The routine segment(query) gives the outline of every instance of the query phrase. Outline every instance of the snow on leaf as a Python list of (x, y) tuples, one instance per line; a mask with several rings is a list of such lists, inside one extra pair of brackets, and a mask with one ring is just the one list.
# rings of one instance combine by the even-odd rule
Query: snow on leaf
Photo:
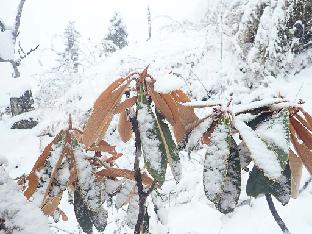
[(289, 116), (288, 108), (285, 108), (278, 113), (273, 115), (272, 117), (263, 123), (256, 129), (258, 135), (266, 144), (269, 150), (274, 151), (278, 157), (282, 170), (284, 169), (287, 164), (288, 158), (288, 153), (290, 145), (289, 128), (288, 120)]
[(166, 74), (168, 75), (160, 76), (156, 79), (155, 86), (155, 91), (161, 93), (169, 93), (172, 91), (180, 89), (183, 85), (183, 81), (179, 78), (171, 74)]
[(136, 186), (136, 181), (126, 180), (122, 186), (120, 190), (117, 194), (116, 197), (116, 201), (115, 205), (117, 209), (121, 208), (124, 205), (128, 203), (132, 198), (135, 192)]
[(168, 126), (157, 112), (156, 112), (158, 128), (159, 128), (161, 138), (161, 142), (163, 146), (163, 147), (159, 149), (164, 149), (164, 151), (162, 151), (162, 155), (166, 157), (172, 172), (173, 176), (177, 183), (181, 180), (182, 174), (182, 168), (179, 156), (176, 145), (172, 137), (172, 135)]
[(107, 225), (108, 214), (107, 210), (106, 210), (102, 207), (96, 212), (92, 212), (91, 219), (93, 223), (93, 224), (97, 230), (97, 231), (101, 232), (105, 232), (104, 231)]
[(161, 152), (165, 152), (165, 148), (161, 141), (160, 131), (155, 117), (150, 106), (146, 104), (141, 103), (138, 113), (137, 119), (138, 119), (143, 154), (148, 171), (154, 179), (158, 181), (161, 186), (165, 179), (166, 168), (167, 164), (167, 160), (166, 156)]
[(84, 152), (80, 149), (76, 147), (75, 151), (77, 167), (78, 175), (78, 179), (77, 184), (80, 190), (80, 193), (82, 198), (90, 210), (94, 212), (97, 212), (100, 208), (104, 201), (105, 197), (105, 192), (104, 183), (97, 181), (97, 180), (94, 174), (92, 166), (90, 164), (85, 158)]
[(137, 222), (139, 211), (139, 196), (137, 195), (135, 195), (131, 200), (127, 209), (127, 211), (126, 222), (129, 227), (133, 229), (135, 226)]
[(207, 151), (205, 157), (203, 179), (205, 193), (208, 199), (213, 202), (218, 210), (223, 213), (228, 213), (233, 211), (238, 201), (241, 189), (241, 176), (240, 161), (238, 153), (238, 148), (234, 140), (231, 136), (231, 132), (229, 124), (229, 119), (223, 117), (220, 121), (212, 135), (210, 144), (207, 147)]
[(203, 121), (196, 127), (192, 130), (188, 137), (188, 142), (186, 147), (189, 151), (190, 150), (196, 149), (205, 132), (210, 128), (213, 122), (213, 119), (211, 118), (207, 118), (207, 119)]
[(262, 169), (263, 169), (265, 175), (272, 179), (276, 179), (281, 176), (282, 170), (277, 155), (272, 151), (268, 149), (266, 144), (259, 137), (255, 132), (242, 121), (236, 118), (234, 123), (235, 127), (238, 131), (243, 140), (246, 144), (251, 154), (251, 156), (256, 165)]

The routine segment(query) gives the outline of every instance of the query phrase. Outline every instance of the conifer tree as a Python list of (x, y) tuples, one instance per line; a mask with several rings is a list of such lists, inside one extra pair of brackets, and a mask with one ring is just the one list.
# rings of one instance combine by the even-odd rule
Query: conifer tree
[(65, 50), (63, 54), (62, 55), (62, 62), (65, 67), (71, 71), (76, 72), (74, 73), (78, 72), (79, 60), (79, 44), (78, 40), (80, 36), (80, 34), (77, 30), (75, 26), (75, 23), (71, 21), (66, 28), (64, 32), (65, 42)]
[(108, 30), (108, 34), (106, 36), (103, 42), (103, 46), (105, 51), (110, 52), (114, 52), (119, 49), (121, 49), (128, 45), (127, 37), (128, 35), (125, 24), (124, 23), (119, 13), (117, 11), (113, 16), (110, 21), (110, 25)]

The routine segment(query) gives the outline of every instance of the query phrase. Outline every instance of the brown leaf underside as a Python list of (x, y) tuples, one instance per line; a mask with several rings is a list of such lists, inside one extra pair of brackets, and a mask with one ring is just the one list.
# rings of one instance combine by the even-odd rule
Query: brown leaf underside
[(121, 112), (119, 119), (118, 127), (118, 131), (122, 141), (126, 143), (127, 142), (131, 139), (132, 135), (132, 125), (127, 115), (127, 113), (125, 109), (123, 112)]
[(94, 105), (92, 113), (86, 124), (82, 138), (82, 141), (88, 149), (92, 144), (97, 143), (101, 140), (108, 128), (122, 96), (128, 87), (130, 80), (127, 81), (126, 84), (121, 85), (125, 80), (125, 78), (121, 78), (110, 85), (99, 97), (96, 101)]
[(297, 198), (299, 194), (300, 182), (302, 174), (302, 167), (303, 165), (301, 159), (291, 150), (289, 150), (289, 161), (291, 172), (291, 194), (293, 198)]
[[(135, 172), (130, 170), (125, 169), (111, 168), (106, 168), (108, 169), (104, 169), (96, 173), (96, 177), (99, 181), (100, 180), (104, 177), (112, 177), (114, 178), (119, 177), (123, 177), (131, 180), (135, 180)], [(142, 175), (142, 182), (147, 186), (152, 186), (153, 182), (153, 179), (145, 175)]]

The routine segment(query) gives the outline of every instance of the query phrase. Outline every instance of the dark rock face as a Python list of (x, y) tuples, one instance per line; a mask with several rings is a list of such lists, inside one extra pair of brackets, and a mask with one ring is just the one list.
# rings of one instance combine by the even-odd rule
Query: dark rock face
[(14, 123), (11, 128), (12, 129), (31, 129), (35, 127), (38, 123), (38, 121), (34, 120), (31, 118), (29, 119), (24, 119)]
[(34, 106), (34, 101), (32, 96), (32, 92), (29, 90), (27, 90), (22, 96), (17, 98), (15, 97), (10, 98), (10, 102), (11, 110), (12, 115), (14, 116), (18, 115), (22, 113), (28, 112), (34, 109), (33, 104)]

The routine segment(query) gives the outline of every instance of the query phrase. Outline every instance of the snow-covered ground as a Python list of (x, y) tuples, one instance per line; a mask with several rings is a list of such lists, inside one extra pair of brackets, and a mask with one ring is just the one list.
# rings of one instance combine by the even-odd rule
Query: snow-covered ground
[[(51, 52), (48, 47), (50, 37), (42, 39), (44, 45), (30, 61), (28, 65), (26, 60), (21, 70), (25, 72), (20, 79), (26, 80), (15, 86), (7, 75), (10, 69), (1, 63), (0, 78), (0, 110), (8, 105), (9, 97), (21, 93), (20, 89), (30, 86), (35, 98), (36, 110), (13, 118), (8, 115), (0, 116), (0, 154), (8, 159), (9, 163), (7, 170), (13, 179), (25, 173), (29, 173), (36, 159), (46, 144), (53, 140), (44, 134), (49, 132), (55, 134), (67, 125), (67, 117), (70, 112), (73, 116), (74, 127), (82, 128), (93, 104), (97, 97), (112, 81), (133, 71), (140, 71), (150, 64), (149, 72), (163, 84), (173, 75), (185, 91), (195, 100), (199, 101), (206, 97), (218, 102), (227, 102), (230, 92), (244, 103), (256, 96), (275, 94), (280, 93), (295, 103), (300, 99), (305, 100), (304, 108), (312, 114), (311, 74), (312, 68), (306, 68), (296, 75), (283, 79), (270, 80), (269, 87), (260, 87), (251, 94), (249, 89), (244, 88), (241, 72), (238, 68), (237, 56), (233, 53), (231, 39), (223, 34), (222, 58), (219, 26), (197, 21), (200, 16), (193, 18), (197, 14), (205, 15), (198, 7), (191, 7), (188, 19), (193, 22), (183, 21), (182, 15), (186, 15), (187, 4), (184, 4), (180, 13), (170, 13), (168, 9), (161, 8), (162, 4), (151, 1), (159, 11), (151, 41), (141, 40), (135, 37), (129, 46), (105, 58), (99, 58), (91, 65), (85, 67), (76, 74), (63, 74), (52, 69), (48, 57)], [(277, 234), (282, 233), (270, 213), (264, 197), (250, 199), (242, 188), (239, 206), (233, 213), (226, 215), (219, 213), (207, 199), (204, 193), (202, 181), (204, 153), (200, 151), (192, 154), (190, 160), (186, 153), (181, 153), (183, 169), (183, 177), (178, 186), (170, 176), (160, 191), (165, 201), (164, 206), (160, 208), (161, 224), (156, 218), (151, 207), (151, 233), (190, 234), (221, 234), (238, 233)], [(274, 200), (279, 213), (293, 234), (312, 234), (312, 224), (310, 220), (312, 213), (312, 186), (308, 186), (296, 200), (291, 199), (288, 205), (284, 207)], [(118, 122), (115, 118), (107, 134), (108, 141), (117, 146), (117, 151), (123, 152), (125, 157), (117, 161), (119, 166), (128, 167), (132, 160), (133, 142), (122, 143), (115, 131)], [(79, 233), (78, 225), (74, 217), (73, 207), (67, 203), (65, 194), (61, 206), (70, 219), (66, 222), (60, 221), (56, 224), (50, 219), (51, 230), (55, 233)], [(126, 211), (109, 208), (109, 220), (105, 233), (113, 233), (118, 229), (122, 233), (133, 233), (122, 223)], [(32, 117), (39, 120), (38, 126), (30, 130), (9, 129), (13, 123), (26, 117)], [(308, 172), (304, 171), (302, 185), (310, 178)], [(246, 182), (247, 175), (243, 173), (243, 189)], [(208, 1), (208, 5), (213, 8), (213, 1)], [(161, 16), (161, 14), (170, 15), (170, 19)], [(83, 29), (91, 31), (88, 27), (80, 26)], [(136, 31), (133, 25), (129, 29)], [(172, 6), (179, 1), (172, 1)], [(197, 0), (198, 4), (204, 2)], [(0, 0), (0, 5), (5, 3)], [(34, 20), (30, 19), (28, 24)]]

